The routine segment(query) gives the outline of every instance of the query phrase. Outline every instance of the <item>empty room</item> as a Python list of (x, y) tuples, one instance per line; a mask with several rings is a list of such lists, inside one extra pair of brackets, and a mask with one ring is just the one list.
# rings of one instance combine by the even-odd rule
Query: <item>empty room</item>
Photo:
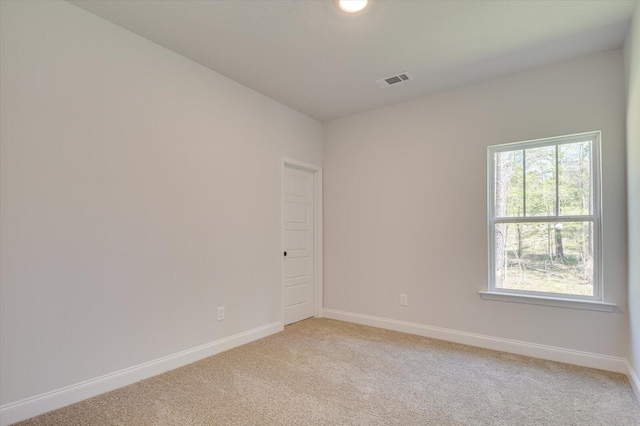
[(89, 425), (640, 425), (640, 6), (638, 0), (459, 0), (0, 0), (0, 426)]

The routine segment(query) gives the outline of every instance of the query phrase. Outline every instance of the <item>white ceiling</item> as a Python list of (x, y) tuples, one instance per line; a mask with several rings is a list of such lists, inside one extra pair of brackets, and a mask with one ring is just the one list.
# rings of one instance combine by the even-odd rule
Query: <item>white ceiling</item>
[[(364, 12), (352, 16), (339, 11), (330, 0), (234, 0), (219, 1), (171, 0), (157, 1), (139, 0), (119, 1), (71, 0), (73, 4), (115, 23), (312, 117), (324, 121), (422, 96), (449, 88), (553, 62), (620, 47), (637, 1), (610, 0), (606, 1), (401, 1), (372, 0)], [(411, 73), (415, 80), (383, 89), (373, 84), (375, 80), (405, 71)]]

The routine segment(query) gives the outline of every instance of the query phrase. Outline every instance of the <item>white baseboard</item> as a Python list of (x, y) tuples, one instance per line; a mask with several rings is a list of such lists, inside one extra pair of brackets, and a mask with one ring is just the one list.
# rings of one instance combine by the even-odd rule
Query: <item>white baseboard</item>
[(285, 328), (280, 321), (263, 326), (177, 353), (122, 370), (49, 392), (40, 395), (0, 406), (0, 425), (4, 426), (42, 414), (98, 395), (139, 381), (194, 362), (281, 331)]
[(628, 378), (637, 400), (640, 404), (640, 379), (634, 370), (632, 366), (629, 361), (626, 361), (627, 370), (627, 374)]
[(573, 350), (484, 335), (402, 321), (335, 310), (329, 309), (324, 309), (324, 316), (328, 318), (350, 322), (442, 340), (478, 347), (570, 364), (628, 374), (627, 360), (622, 358)]

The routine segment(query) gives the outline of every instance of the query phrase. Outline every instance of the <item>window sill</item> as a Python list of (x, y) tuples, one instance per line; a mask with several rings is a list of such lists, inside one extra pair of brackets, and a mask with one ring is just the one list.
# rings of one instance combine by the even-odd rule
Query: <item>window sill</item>
[(484, 300), (489, 300), (510, 302), (530, 304), (558, 307), (586, 310), (605, 312), (614, 312), (617, 308), (616, 304), (598, 301), (558, 298), (545, 296), (525, 295), (506, 293), (483, 291), (479, 291), (480, 297)]

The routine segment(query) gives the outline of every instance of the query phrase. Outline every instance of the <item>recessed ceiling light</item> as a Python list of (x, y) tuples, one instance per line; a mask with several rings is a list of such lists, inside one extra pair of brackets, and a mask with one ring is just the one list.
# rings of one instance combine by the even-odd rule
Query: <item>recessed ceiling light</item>
[(348, 13), (355, 13), (360, 11), (364, 9), (368, 4), (368, 0), (339, 0), (338, 5), (340, 9)]

